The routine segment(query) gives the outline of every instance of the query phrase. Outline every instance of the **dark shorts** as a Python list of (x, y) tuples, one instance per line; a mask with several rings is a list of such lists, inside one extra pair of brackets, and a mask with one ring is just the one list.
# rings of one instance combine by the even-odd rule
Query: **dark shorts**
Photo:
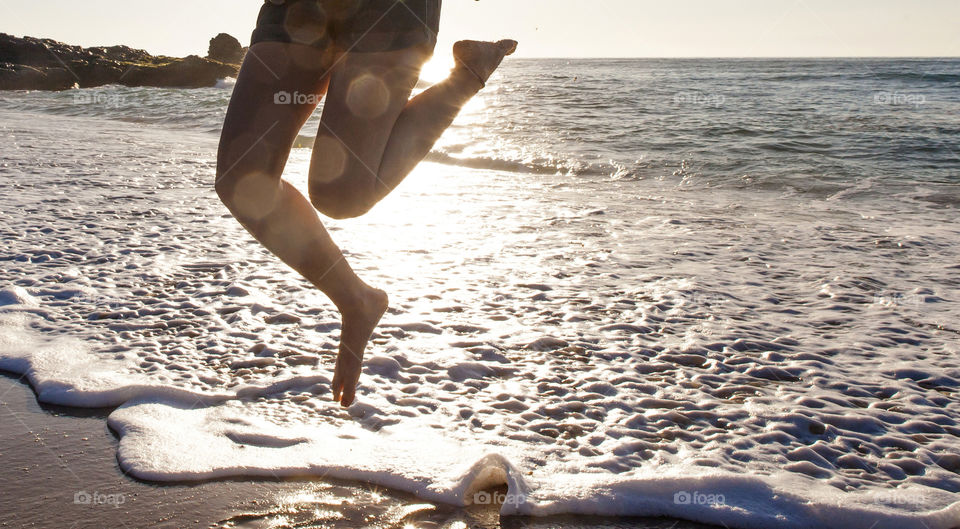
[(340, 51), (368, 53), (399, 50), (419, 46), (426, 46), (431, 52), (436, 43), (442, 0), (265, 0), (251, 39), (251, 45), (261, 42), (277, 42), (300, 43), (327, 50), (333, 47)]

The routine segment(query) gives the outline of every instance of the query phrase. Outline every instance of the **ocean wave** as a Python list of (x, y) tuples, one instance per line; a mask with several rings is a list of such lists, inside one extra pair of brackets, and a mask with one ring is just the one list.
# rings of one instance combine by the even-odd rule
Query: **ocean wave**
[[(463, 157), (453, 155), (439, 150), (433, 150), (425, 156), (424, 161), (472, 169), (500, 171), (519, 174), (544, 175), (599, 176), (620, 179), (628, 179), (633, 178), (637, 175), (625, 164), (612, 161), (608, 162), (587, 162), (575, 160), (545, 160), (524, 160), (478, 156)], [(314, 136), (299, 134), (293, 144), (293, 148), (312, 149), (315, 140)]]
[[(783, 82), (804, 82), (825, 80), (830, 81), (838, 81), (854, 83), (863, 82), (884, 82), (897, 81), (917, 83), (921, 83), (934, 86), (939, 84), (948, 85), (960, 83), (960, 74), (930, 72), (930, 73), (910, 71), (899, 72), (885, 71), (873, 71), (869, 64), (865, 64), (856, 72), (835, 72), (831, 73), (815, 72), (772, 74), (759, 74), (757, 80)], [(855, 64), (850, 68), (858, 68)]]
[(102, 119), (163, 126), (180, 129), (208, 129), (221, 126), (229, 97), (229, 78), (218, 82), (218, 88), (186, 89), (176, 89), (141, 87), (134, 88), (116, 85), (52, 92), (23, 91), (0, 94), (0, 106), (17, 111), (87, 118)]
[(232, 77), (228, 77), (223, 79), (219, 79), (216, 84), (215, 88), (220, 89), (227, 89), (231, 90), (235, 87), (236, 83), (236, 79)]
[(477, 156), (471, 157), (463, 157), (455, 156), (439, 151), (433, 151), (426, 156), (425, 161), (474, 169), (483, 169), (524, 174), (555, 174), (579, 176), (624, 176), (625, 168), (612, 164), (587, 163), (571, 160), (553, 160), (529, 161)]

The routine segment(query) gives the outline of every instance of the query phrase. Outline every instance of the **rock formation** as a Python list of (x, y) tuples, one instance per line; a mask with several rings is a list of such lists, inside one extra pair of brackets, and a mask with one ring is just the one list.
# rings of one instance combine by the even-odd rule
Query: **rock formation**
[[(20, 38), (0, 33), (0, 90), (63, 90), (75, 87), (85, 88), (111, 84), (130, 86), (142, 86), (188, 88), (213, 87), (219, 79), (236, 76), (243, 51), (238, 55), (235, 47), (224, 44), (229, 39), (236, 40), (223, 33), (213, 40), (219, 42), (216, 56), (223, 60), (193, 56), (178, 58), (151, 55), (145, 51), (122, 46), (84, 48), (65, 44), (49, 39), (26, 37)], [(234, 51), (225, 55), (219, 52), (228, 48)], [(211, 40), (211, 53), (214, 47)]]
[(209, 41), (210, 43), (207, 58), (220, 62), (231, 64), (240, 64), (246, 52), (239, 41), (231, 35), (225, 33), (221, 33)]

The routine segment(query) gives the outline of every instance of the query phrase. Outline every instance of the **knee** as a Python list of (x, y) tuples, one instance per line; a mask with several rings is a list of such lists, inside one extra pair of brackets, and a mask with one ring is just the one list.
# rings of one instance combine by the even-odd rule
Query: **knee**
[(316, 210), (328, 217), (339, 220), (359, 217), (370, 211), (374, 204), (363, 200), (358, 200), (356, 195), (344, 192), (340, 189), (323, 186), (310, 185), (310, 201)]
[(220, 199), (224, 204), (229, 206), (230, 201), (233, 199), (233, 189), (235, 188), (235, 184), (227, 178), (227, 176), (221, 172), (218, 167), (214, 184), (215, 191)]
[(217, 157), (216, 177), (214, 183), (215, 190), (220, 199), (235, 214), (238, 207), (249, 206), (253, 203), (273, 200), (277, 194), (284, 163), (283, 151), (264, 141), (250, 144), (247, 137), (240, 138), (225, 132), (222, 137)]
[(235, 200), (234, 194), (237, 186), (239, 170), (231, 149), (228, 149), (225, 143), (225, 139), (221, 137), (221, 144), (217, 157), (217, 161), (214, 184), (214, 188), (218, 196), (223, 203), (229, 207)]
[(264, 172), (254, 171), (240, 171), (234, 170), (227, 174), (222, 174), (218, 171), (214, 186), (216, 192), (222, 202), (233, 215), (242, 221), (248, 221), (262, 218), (273, 212), (278, 205), (280, 189), (278, 177), (272, 177)]
[(336, 200), (329, 197), (318, 197), (314, 194), (311, 194), (311, 202), (316, 209), (326, 216), (338, 220), (361, 217), (372, 209), (372, 205), (368, 205), (351, 201)]
[(241, 179), (234, 174), (221, 172), (218, 168), (214, 185), (214, 189), (222, 203), (230, 210), (234, 210), (239, 200), (238, 191), (239, 193), (238, 184)]

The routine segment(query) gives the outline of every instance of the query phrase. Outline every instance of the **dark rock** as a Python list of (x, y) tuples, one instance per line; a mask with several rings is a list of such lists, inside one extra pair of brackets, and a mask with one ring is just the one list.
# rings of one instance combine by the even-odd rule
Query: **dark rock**
[(0, 90), (63, 90), (71, 88), (77, 81), (65, 68), (39, 68), (25, 65), (6, 63), (0, 63)]
[[(234, 52), (231, 57), (219, 56), (235, 60), (231, 63), (195, 56), (176, 58), (150, 55), (147, 51), (121, 46), (83, 48), (65, 44), (53, 40), (28, 37), (20, 38), (0, 33), (0, 90), (63, 90), (75, 87), (85, 88), (113, 84), (182, 88), (213, 87), (219, 79), (237, 76), (238, 63), (244, 51), (238, 44), (228, 47)], [(221, 37), (233, 38), (223, 34), (213, 40), (227, 41)], [(219, 49), (227, 50), (228, 46), (223, 43)]]
[(147, 52), (143, 50), (130, 48), (126, 46), (113, 46), (109, 47), (101, 47), (89, 48), (87, 49), (96, 55), (109, 60), (120, 62), (145, 63), (149, 63), (153, 57)]
[(229, 64), (241, 64), (245, 51), (241, 44), (237, 39), (227, 33), (222, 33), (210, 40), (207, 58), (217, 61)]
[(218, 80), (229, 76), (234, 78), (237, 73), (237, 67), (197, 56), (189, 56), (182, 59), (175, 59), (167, 64), (159, 65), (132, 66), (119, 78), (117, 82), (126, 86), (144, 86), (182, 88), (198, 88), (215, 86)]

